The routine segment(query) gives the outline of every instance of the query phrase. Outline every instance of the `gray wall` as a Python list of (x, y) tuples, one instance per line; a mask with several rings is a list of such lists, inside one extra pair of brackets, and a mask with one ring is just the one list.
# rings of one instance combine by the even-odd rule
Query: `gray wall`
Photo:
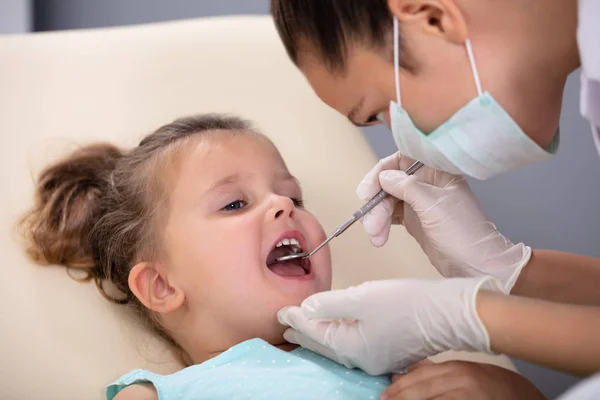
[(13, 34), (30, 32), (32, 23), (31, 8), (31, 0), (0, 0), (0, 34)]
[[(597, 211), (597, 206), (600, 202), (600, 187), (597, 183), (600, 176), (600, 159), (594, 149), (589, 125), (578, 115), (578, 73), (570, 78), (565, 95), (565, 103), (561, 125), (562, 139), (559, 154), (551, 160), (485, 182), (471, 181), (474, 191), (482, 201), (484, 209), (501, 230), (514, 241), (523, 241), (532, 247), (562, 250), (600, 257), (600, 215)], [(40, 0), (35, 3), (35, 30), (69, 29), (110, 26), (204, 16), (268, 12), (268, 0), (220, 0), (216, 1), (160, 0)], [(517, 361), (516, 363), (523, 374), (536, 384), (549, 398), (554, 398), (574, 382), (574, 378)], [(382, 157), (391, 153), (395, 147), (387, 129), (378, 127), (367, 129), (367, 135), (376, 152)]]
[(269, 0), (125, 0), (35, 0), (35, 30), (40, 31), (46, 30), (86, 28), (95, 27), (114, 26), (208, 16), (239, 14), (268, 14)]

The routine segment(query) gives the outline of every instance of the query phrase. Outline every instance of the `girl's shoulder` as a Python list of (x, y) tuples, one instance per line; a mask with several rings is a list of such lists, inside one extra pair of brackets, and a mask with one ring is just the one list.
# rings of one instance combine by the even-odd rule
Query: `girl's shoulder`
[(155, 388), (152, 384), (145, 384), (135, 384), (127, 387), (120, 391), (113, 399), (116, 400), (158, 400), (158, 395)]

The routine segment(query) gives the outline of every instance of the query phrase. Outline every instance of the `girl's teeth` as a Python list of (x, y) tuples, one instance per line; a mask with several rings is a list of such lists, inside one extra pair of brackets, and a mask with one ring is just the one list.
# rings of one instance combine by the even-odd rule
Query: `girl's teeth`
[(291, 246), (295, 246), (299, 249), (297, 250), (301, 250), (301, 248), (298, 240), (294, 238), (287, 238), (283, 239), (274, 246), (276, 247), (280, 247), (284, 245)]

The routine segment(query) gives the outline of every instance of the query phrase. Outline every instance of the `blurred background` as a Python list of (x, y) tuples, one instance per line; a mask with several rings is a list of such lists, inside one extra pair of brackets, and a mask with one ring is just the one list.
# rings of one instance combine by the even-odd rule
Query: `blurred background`
[[(485, 182), (470, 181), (486, 212), (504, 234), (516, 242), (522, 241), (533, 247), (559, 250), (600, 257), (600, 214), (597, 207), (600, 202), (600, 159), (594, 146), (589, 125), (579, 114), (579, 72), (570, 77), (566, 88), (561, 125), (561, 143), (558, 155), (551, 160), (510, 173)], [(100, 28), (180, 19), (240, 14), (268, 14), (269, 0), (61, 0), (0, 0), (0, 34), (18, 34), (58, 30)], [(573, 377), (514, 360), (521, 373), (532, 381), (549, 399), (553, 399), (578, 380)], [(382, 158), (396, 149), (391, 136), (384, 127), (365, 128), (365, 133), (375, 152)]]

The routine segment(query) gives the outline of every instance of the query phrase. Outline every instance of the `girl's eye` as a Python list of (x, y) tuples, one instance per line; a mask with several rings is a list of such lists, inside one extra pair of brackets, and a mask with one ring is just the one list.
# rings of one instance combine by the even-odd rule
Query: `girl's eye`
[(223, 208), (222, 210), (225, 211), (236, 211), (241, 209), (245, 207), (247, 204), (245, 201), (241, 200), (237, 200), (235, 201), (230, 203), (224, 207)]
[(304, 208), (304, 201), (302, 199), (292, 198), (291, 199), (296, 207), (303, 208)]

